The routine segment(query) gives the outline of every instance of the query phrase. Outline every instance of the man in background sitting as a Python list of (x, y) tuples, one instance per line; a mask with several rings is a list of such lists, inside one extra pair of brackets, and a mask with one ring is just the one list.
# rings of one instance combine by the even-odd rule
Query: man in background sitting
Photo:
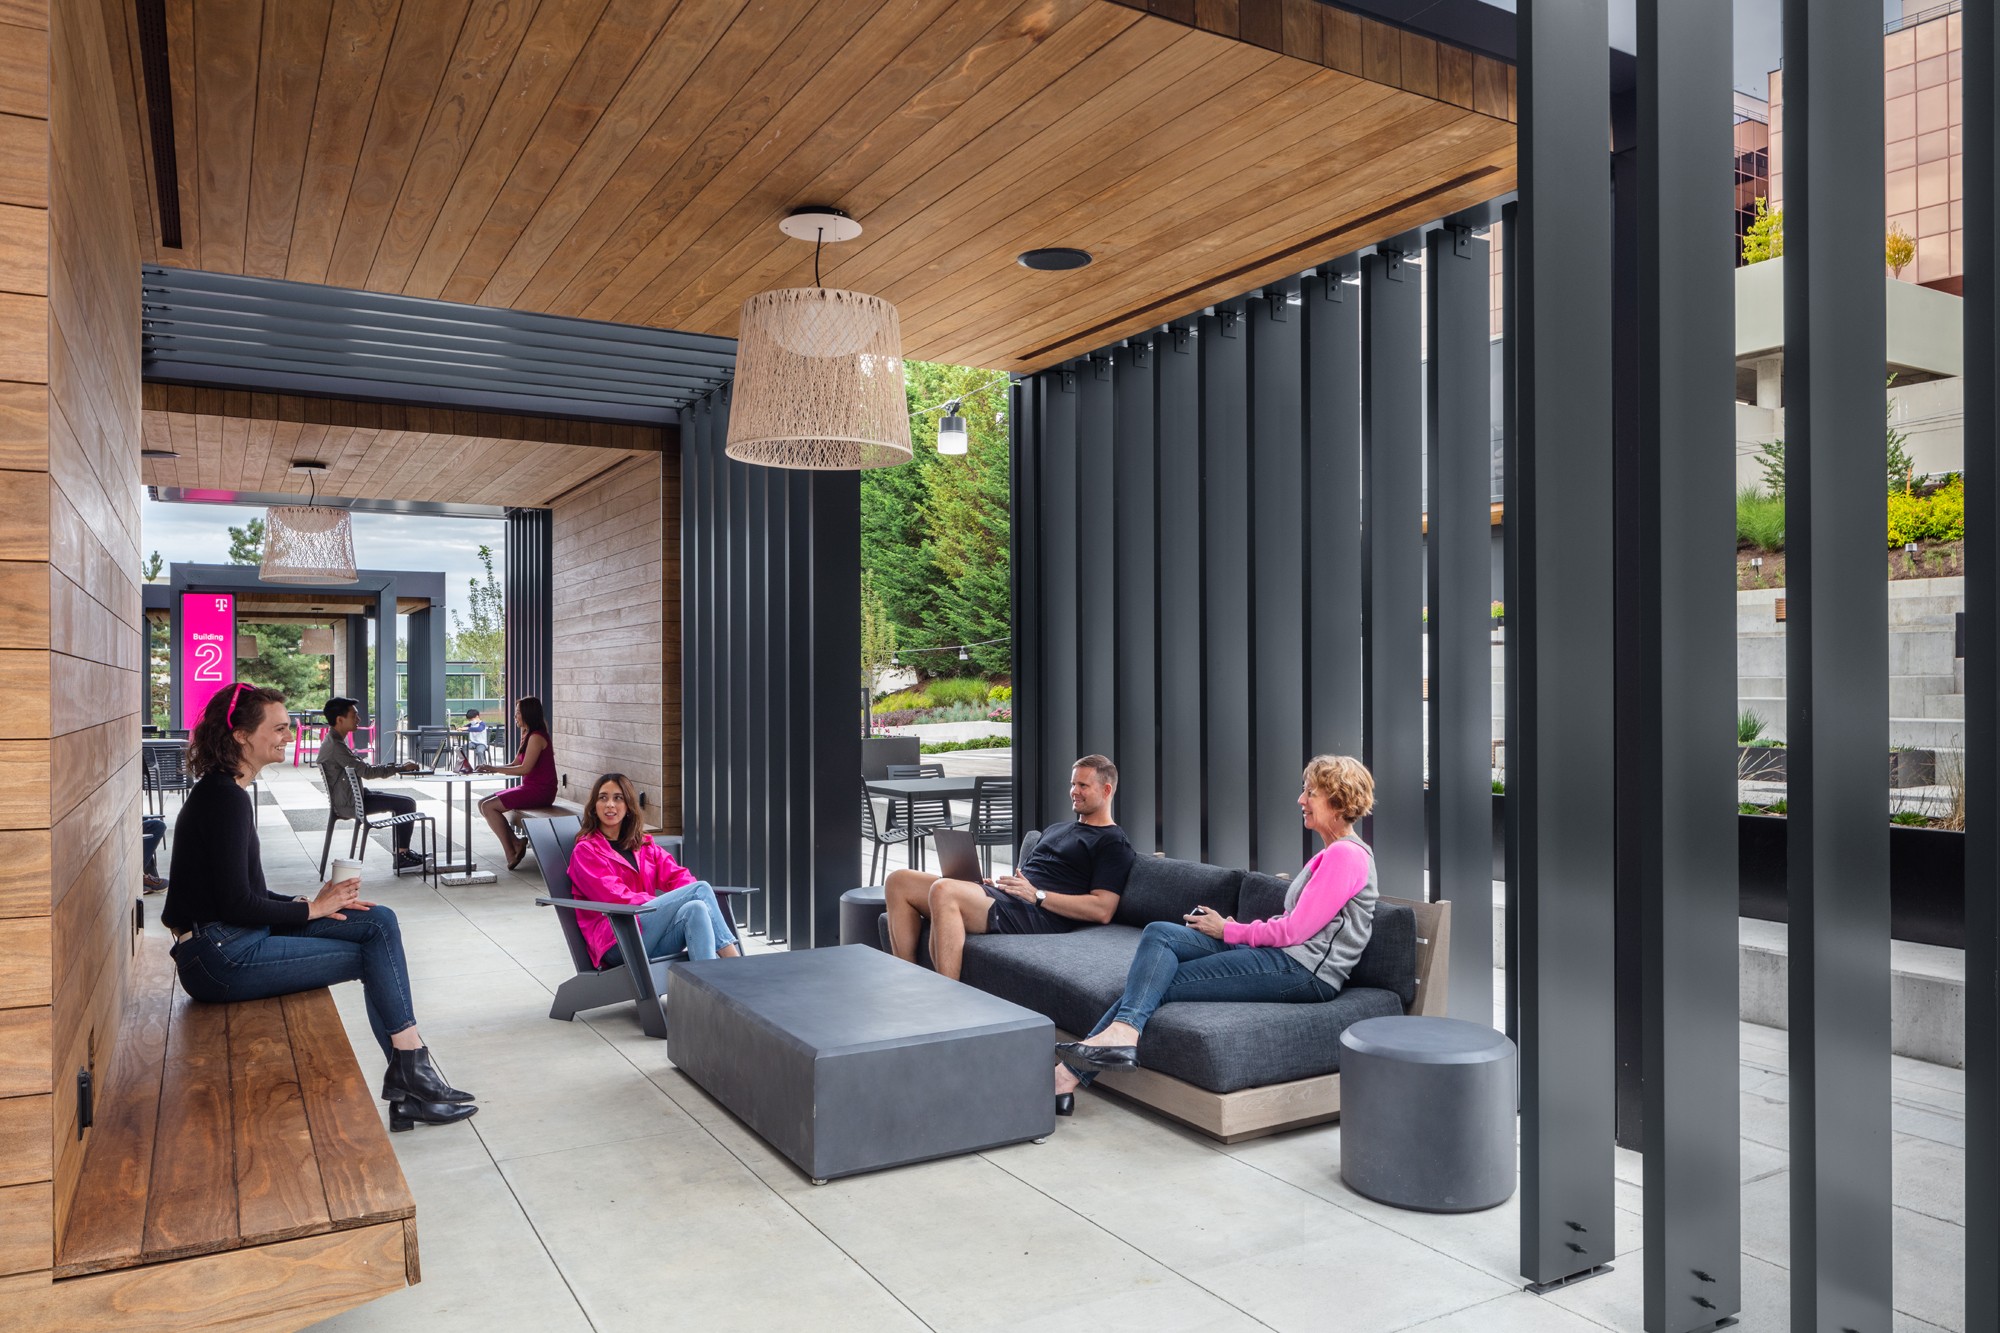
[[(416, 804), (412, 797), (363, 789), (363, 811), (355, 812), (346, 771), (353, 770), (364, 778), (383, 778), (417, 771), (417, 764), (373, 765), (363, 763), (351, 750), (348, 738), (359, 725), (358, 700), (338, 696), (328, 700), (323, 710), (330, 727), (318, 750), (318, 762), (324, 778), (333, 817), (353, 819), (363, 814), (401, 814), (414, 812)], [(394, 865), (397, 870), (421, 868), (424, 860), (408, 848), (413, 824), (405, 823), (393, 827)]]

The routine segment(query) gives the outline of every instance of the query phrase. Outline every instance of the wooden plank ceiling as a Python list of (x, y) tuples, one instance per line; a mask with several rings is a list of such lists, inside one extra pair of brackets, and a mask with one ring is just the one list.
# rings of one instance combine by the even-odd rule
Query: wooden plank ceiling
[[(161, 263), (733, 336), (747, 295), (813, 280), (812, 250), (775, 229), (794, 204), (830, 202), (862, 220), (864, 237), (826, 253), (824, 283), (878, 293), (898, 304), (909, 356), (1010, 369), (1038, 368), (1514, 188), (1511, 71), (1309, 0), (1154, 1), (1185, 23), (1106, 0), (165, 0), (182, 249), (162, 248), (134, 5), (103, 0), (127, 30), (118, 62), (144, 258)], [(1057, 245), (1087, 248), (1097, 263), (1069, 274), (1030, 273), (1014, 261), (1023, 249)]]
[(329, 465), (312, 484), (321, 496), (539, 507), (630, 458), (659, 453), (667, 433), (655, 428), (373, 404), (149, 384), (143, 390), (144, 449), (174, 450), (178, 458), (143, 460), (142, 480), (149, 485), (211, 491), (309, 494), (309, 479), (288, 472), (291, 459), (312, 457)]

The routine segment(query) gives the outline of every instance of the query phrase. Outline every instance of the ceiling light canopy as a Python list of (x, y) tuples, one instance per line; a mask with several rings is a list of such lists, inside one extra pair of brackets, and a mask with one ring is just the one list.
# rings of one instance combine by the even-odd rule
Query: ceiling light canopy
[[(726, 452), (733, 459), (767, 466), (812, 470), (851, 470), (896, 465), (912, 458), (898, 312), (879, 296), (817, 286), (762, 292), (743, 303), (738, 337), (737, 372), (731, 403)], [(821, 245), (859, 236), (860, 224), (840, 210), (820, 205), (795, 209), (779, 226), (786, 235), (813, 241), (816, 285)]]

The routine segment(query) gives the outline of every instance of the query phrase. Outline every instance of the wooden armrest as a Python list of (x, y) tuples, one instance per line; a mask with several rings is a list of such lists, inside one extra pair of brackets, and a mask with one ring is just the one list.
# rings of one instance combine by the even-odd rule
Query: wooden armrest
[(539, 905), (545, 905), (597, 912), (610, 916), (634, 916), (650, 910), (652, 904), (616, 904), (564, 898), (538, 897), (534, 901)]

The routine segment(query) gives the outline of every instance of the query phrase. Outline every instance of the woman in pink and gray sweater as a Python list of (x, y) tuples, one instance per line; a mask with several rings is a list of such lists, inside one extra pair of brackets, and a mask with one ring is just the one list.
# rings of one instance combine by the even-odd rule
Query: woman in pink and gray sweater
[(1057, 1044), (1056, 1086), (1059, 1113), (1068, 1115), (1073, 1091), (1097, 1069), (1137, 1066), (1140, 1034), (1157, 1007), (1171, 1002), (1322, 1002), (1336, 997), (1369, 940), (1378, 893), (1373, 853), (1353, 832), (1353, 826), (1373, 809), (1373, 779), (1361, 761), (1345, 756), (1318, 756), (1305, 767), (1298, 803), (1305, 826), (1321, 836), (1325, 845), (1290, 882), (1283, 914), (1259, 922), (1237, 922), (1202, 906), (1186, 916), (1184, 925), (1156, 921), (1145, 927), (1122, 994), (1087, 1039)]
[[(685, 949), (692, 960), (739, 956), (740, 950), (709, 884), (681, 866), (645, 833), (636, 793), (626, 775), (611, 772), (598, 778), (582, 818), (568, 869), (573, 896), (598, 902), (654, 905), (637, 919), (648, 958), (670, 957)], [(602, 913), (579, 911), (576, 918), (594, 964), (600, 968), (623, 960), (609, 918)]]

